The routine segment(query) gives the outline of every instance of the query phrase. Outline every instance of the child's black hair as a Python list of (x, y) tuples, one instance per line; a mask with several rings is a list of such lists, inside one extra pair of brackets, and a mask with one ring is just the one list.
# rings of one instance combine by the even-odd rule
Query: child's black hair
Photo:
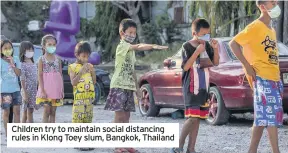
[(85, 41), (82, 41), (78, 43), (77, 44), (75, 48), (75, 55), (79, 56), (81, 53), (86, 53), (90, 55), (92, 51), (91, 50), (90, 44), (89, 43)]
[(266, 3), (268, 1), (266, 0), (256, 0), (256, 5), (258, 5), (258, 6)]
[(192, 24), (191, 28), (192, 32), (199, 32), (201, 28), (205, 28), (206, 29), (210, 28), (210, 26), (207, 20), (202, 18), (199, 18), (195, 19), (192, 23)]
[(45, 46), (48, 39), (54, 39), (57, 45), (57, 41), (56, 37), (51, 34), (46, 34), (48, 35), (43, 36), (42, 41), (41, 39), (42, 51), (43, 56), (45, 53), (44, 46)]
[[(2, 54), (2, 48), (5, 44), (9, 43), (11, 46), (13, 51), (13, 47), (13, 46), (12, 42), (8, 39), (4, 39), (6, 40), (1, 40), (1, 58), (5, 56)], [(13, 53), (12, 51), (12, 55), (10, 56), (13, 56), (14, 51)]]
[[(34, 47), (32, 43), (28, 41), (24, 41), (22, 42), (21, 43), (19, 49), (19, 54), (20, 62), (24, 62), (25, 60), (25, 56), (26, 50), (28, 50), (33, 49), (34, 51)], [(32, 56), (31, 61), (34, 63), (33, 57)]]
[(124, 19), (120, 22), (119, 31), (119, 32), (123, 31), (124, 32), (130, 27), (132, 27), (137, 28), (137, 24), (131, 19), (127, 18), (129, 19)]

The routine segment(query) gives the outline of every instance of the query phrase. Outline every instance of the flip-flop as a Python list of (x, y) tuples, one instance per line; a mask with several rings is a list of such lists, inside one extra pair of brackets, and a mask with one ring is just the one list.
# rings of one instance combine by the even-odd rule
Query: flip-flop
[(183, 153), (183, 149), (177, 148), (172, 148), (170, 151), (170, 153)]
[(122, 148), (118, 148), (114, 150), (114, 153), (129, 153), (126, 149)]
[(126, 148), (126, 150), (130, 153), (141, 153), (139, 151), (133, 148)]
[(81, 148), (78, 150), (83, 151), (89, 151), (91, 149), (87, 148)]

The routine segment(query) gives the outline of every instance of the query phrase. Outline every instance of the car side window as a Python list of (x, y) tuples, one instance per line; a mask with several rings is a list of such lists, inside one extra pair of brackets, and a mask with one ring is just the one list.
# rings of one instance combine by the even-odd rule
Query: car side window
[(182, 49), (180, 48), (175, 55), (172, 56), (172, 58), (171, 63), (172, 61), (172, 66), (170, 67), (175, 68), (181, 68), (182, 60)]
[(182, 50), (180, 49), (179, 49), (176, 54), (172, 57), (173, 59), (177, 58), (181, 58), (182, 54)]

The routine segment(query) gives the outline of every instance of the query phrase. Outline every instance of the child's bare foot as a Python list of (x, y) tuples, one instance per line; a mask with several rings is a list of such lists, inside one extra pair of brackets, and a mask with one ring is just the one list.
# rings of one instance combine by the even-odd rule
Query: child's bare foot
[(127, 149), (121, 148), (116, 148), (114, 152), (115, 153), (131, 153), (126, 150)]
[(126, 148), (126, 150), (130, 153), (141, 153), (139, 151), (133, 148)]

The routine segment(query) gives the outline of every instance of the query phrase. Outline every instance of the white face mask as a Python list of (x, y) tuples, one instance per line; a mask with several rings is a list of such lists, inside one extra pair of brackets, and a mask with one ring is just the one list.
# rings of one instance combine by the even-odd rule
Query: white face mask
[(279, 5), (276, 5), (275, 7), (270, 10), (268, 10), (266, 9), (268, 13), (271, 18), (276, 18), (280, 16), (281, 12), (281, 7), (280, 9)]
[(198, 39), (206, 41), (210, 41), (210, 34), (206, 34), (200, 37), (198, 37)]
[(29, 52), (27, 51), (26, 50), (25, 57), (30, 58), (32, 58), (34, 56), (34, 52), (30, 52), (29, 50)]

